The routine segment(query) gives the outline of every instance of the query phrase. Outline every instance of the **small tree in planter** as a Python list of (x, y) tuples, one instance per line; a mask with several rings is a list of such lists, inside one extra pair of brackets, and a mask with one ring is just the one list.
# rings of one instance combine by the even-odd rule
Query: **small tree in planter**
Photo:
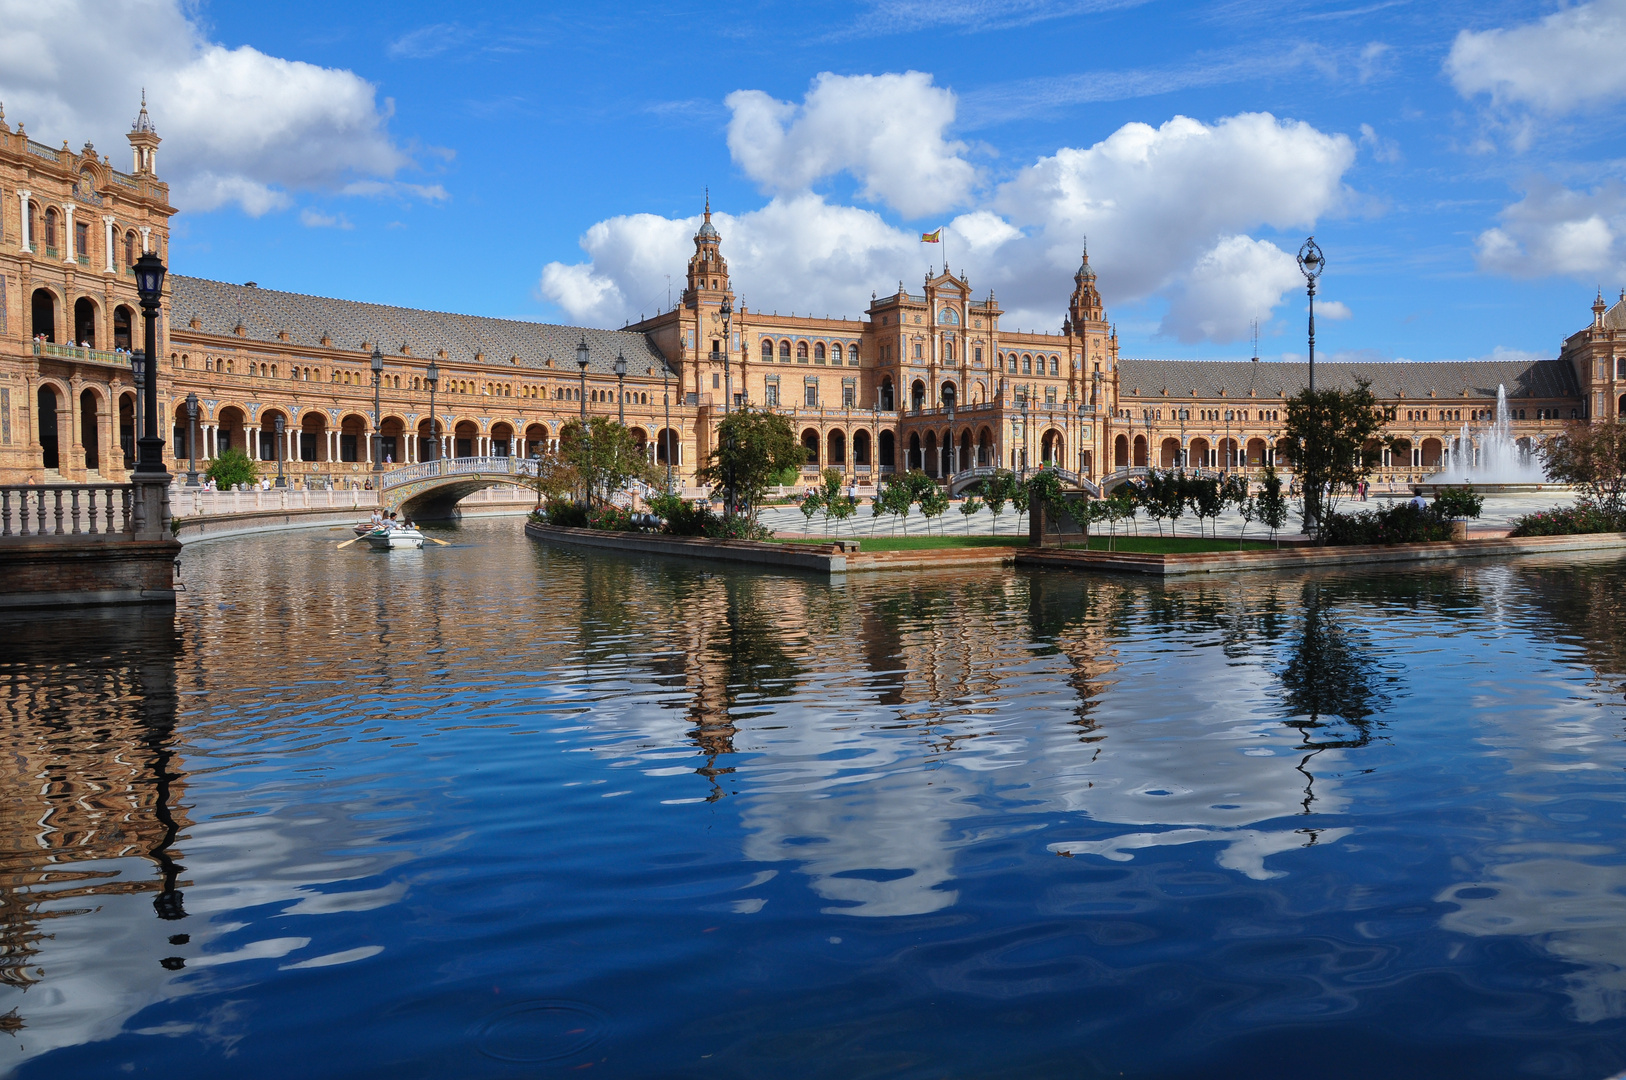
[(966, 524), (966, 532), (969, 533), (971, 517), (981, 510), (983, 505), (981, 501), (974, 496), (968, 496), (962, 500), (959, 509)]
[(929, 489), (921, 493), (918, 497), (918, 501), (922, 514), (926, 519), (929, 533), (932, 520), (940, 517), (947, 511), (950, 501), (946, 493), (936, 484), (932, 483)]
[(1452, 539), (1466, 539), (1466, 519), (1479, 517), (1483, 509), (1484, 497), (1474, 491), (1471, 484), (1461, 488), (1451, 487), (1437, 493), (1433, 506), (1438, 513), (1452, 522)]

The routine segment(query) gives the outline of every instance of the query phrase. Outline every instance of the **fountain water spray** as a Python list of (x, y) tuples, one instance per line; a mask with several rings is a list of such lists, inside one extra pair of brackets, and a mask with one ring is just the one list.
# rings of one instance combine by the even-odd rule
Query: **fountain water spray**
[(1462, 424), (1459, 436), (1445, 447), (1441, 471), (1428, 479), (1431, 484), (1541, 484), (1547, 481), (1538, 456), (1518, 444), (1513, 435), (1505, 385), (1498, 384), (1495, 420), (1475, 429), (1467, 423)]

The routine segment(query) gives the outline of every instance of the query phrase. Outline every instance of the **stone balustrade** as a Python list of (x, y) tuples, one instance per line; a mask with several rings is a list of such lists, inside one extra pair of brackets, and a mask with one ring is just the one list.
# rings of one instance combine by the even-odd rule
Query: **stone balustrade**
[(136, 535), (132, 484), (101, 484), (0, 485), (0, 540), (50, 538), (91, 540)]

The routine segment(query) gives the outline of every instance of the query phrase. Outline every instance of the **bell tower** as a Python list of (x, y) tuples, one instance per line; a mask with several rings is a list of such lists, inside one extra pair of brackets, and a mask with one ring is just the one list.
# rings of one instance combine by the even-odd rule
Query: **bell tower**
[(1087, 323), (1103, 321), (1104, 313), (1101, 298), (1096, 285), (1096, 275), (1088, 260), (1087, 243), (1084, 248), (1081, 266), (1074, 276), (1075, 287), (1069, 302), (1069, 319), (1074, 326), (1081, 328)]
[(127, 137), (132, 147), (133, 155), (132, 175), (143, 176), (156, 176), (155, 165), (156, 151), (161, 140), (157, 133), (148, 113), (143, 89), (141, 99), (141, 107), (137, 118), (133, 121), (131, 130)]
[(732, 300), (727, 264), (720, 253), (720, 235), (712, 223), (708, 196), (706, 202), (703, 222), (694, 237), (695, 251), (688, 265), (687, 282), (683, 298), (684, 305), (689, 308), (716, 307), (726, 298)]

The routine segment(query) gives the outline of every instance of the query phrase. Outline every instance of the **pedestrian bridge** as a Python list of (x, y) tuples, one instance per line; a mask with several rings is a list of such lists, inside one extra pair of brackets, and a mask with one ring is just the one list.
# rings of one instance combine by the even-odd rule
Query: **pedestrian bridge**
[[(950, 495), (959, 495), (977, 488), (985, 478), (993, 475), (1001, 470), (991, 466), (983, 466), (962, 471), (953, 475), (949, 480), (948, 491)], [(1065, 488), (1085, 491), (1092, 497), (1099, 497), (1101, 492), (1093, 482), (1073, 472), (1064, 469), (1048, 467), (1058, 476)]]
[(441, 520), (458, 517), (457, 503), (473, 492), (499, 484), (531, 490), (537, 473), (537, 461), (513, 456), (483, 456), (439, 459), (398, 468), (383, 473), (380, 485), (381, 500), (388, 506), (415, 520)]

